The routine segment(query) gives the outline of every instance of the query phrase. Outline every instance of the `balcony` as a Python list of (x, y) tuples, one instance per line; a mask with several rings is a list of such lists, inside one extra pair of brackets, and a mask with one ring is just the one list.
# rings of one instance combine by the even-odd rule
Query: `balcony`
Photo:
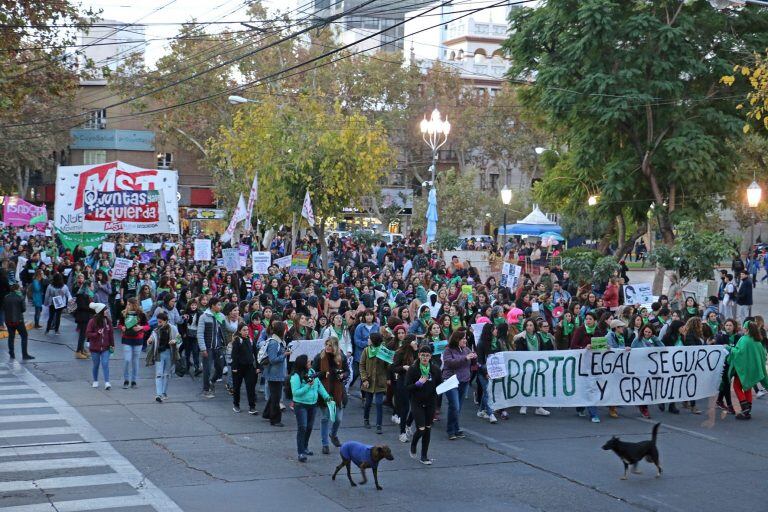
[(71, 142), (70, 149), (94, 150), (92, 149), (102, 150), (150, 151), (154, 151), (154, 142), (155, 136), (154, 132), (146, 130), (128, 130), (106, 129), (95, 130), (91, 129), (70, 129)]

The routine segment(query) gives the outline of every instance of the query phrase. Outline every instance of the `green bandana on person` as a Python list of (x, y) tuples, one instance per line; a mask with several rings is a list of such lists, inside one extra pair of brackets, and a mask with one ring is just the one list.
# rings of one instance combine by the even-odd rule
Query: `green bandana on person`
[(223, 313), (219, 312), (213, 314), (214, 317), (218, 323), (222, 323), (223, 324), (225, 320), (225, 317)]
[(368, 351), (368, 357), (370, 358), (374, 358), (377, 356), (380, 347), (371, 345), (367, 347)]
[(585, 324), (584, 326), (587, 334), (591, 335), (594, 334), (595, 330), (596, 330), (597, 324), (593, 324), (592, 326), (589, 326)]
[(461, 318), (458, 316), (454, 316), (452, 317), (451, 318), (451, 323), (453, 330), (454, 330), (458, 329), (461, 325)]
[(574, 322), (568, 322), (564, 320), (562, 323), (562, 331), (563, 335), (567, 336), (571, 335), (575, 328), (575, 326)]
[(497, 326), (501, 325), (506, 322), (505, 318), (501, 317), (495, 317), (494, 320), (494, 325)]
[(450, 337), (451, 333), (451, 328), (449, 327), (443, 327), (442, 329), (442, 333), (445, 338), (446, 339), (448, 339)]
[(615, 333), (616, 339), (619, 346), (623, 347), (627, 346), (625, 344), (625, 340), (623, 335), (618, 333)]
[(645, 325), (649, 323), (649, 318), (647, 317), (642, 317), (643, 326), (644, 325)]
[(493, 351), (497, 351), (499, 347), (498, 340), (499, 339), (495, 336), (493, 336), (491, 342), (491, 350)]
[(425, 365), (420, 363), (419, 364), (420, 372), (422, 377), (428, 377), (430, 372), (430, 365), (429, 363)]
[(719, 330), (719, 326), (717, 322), (713, 322), (709, 321), (708, 320), (707, 325), (709, 325), (712, 331), (713, 335), (717, 334)]
[(530, 334), (526, 333), (526, 339), (527, 347), (529, 351), (539, 351), (539, 338), (534, 334)]
[(686, 309), (689, 314), (692, 315), (696, 315), (698, 311), (697, 308), (693, 307), (687, 307)]

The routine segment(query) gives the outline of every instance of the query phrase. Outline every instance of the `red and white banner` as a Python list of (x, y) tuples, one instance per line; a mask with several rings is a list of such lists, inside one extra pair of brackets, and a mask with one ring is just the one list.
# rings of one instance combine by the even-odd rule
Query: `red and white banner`
[[(96, 232), (101, 233), (112, 233), (117, 232), (143, 234), (162, 233), (179, 234), (178, 191), (178, 176), (176, 171), (139, 168), (119, 161), (102, 164), (77, 166), (63, 166), (58, 168), (56, 182), (56, 197), (54, 211), (54, 225), (64, 233)], [(159, 191), (154, 204), (148, 195), (118, 194), (119, 192)], [(130, 217), (137, 212), (142, 218)], [(86, 220), (86, 205), (90, 209)]]

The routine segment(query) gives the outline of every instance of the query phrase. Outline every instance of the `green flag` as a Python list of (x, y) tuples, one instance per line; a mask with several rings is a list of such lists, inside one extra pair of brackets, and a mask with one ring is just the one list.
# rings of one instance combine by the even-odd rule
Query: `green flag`
[(106, 237), (106, 234), (100, 233), (64, 233), (56, 227), (56, 232), (61, 242), (65, 248), (72, 250), (79, 245), (84, 250), (86, 254), (90, 254), (94, 248), (99, 247)]

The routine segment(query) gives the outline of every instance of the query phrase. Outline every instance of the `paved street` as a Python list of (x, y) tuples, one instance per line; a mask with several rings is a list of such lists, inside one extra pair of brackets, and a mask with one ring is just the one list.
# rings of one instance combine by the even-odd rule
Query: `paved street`
[[(652, 423), (641, 419), (635, 409), (623, 408), (619, 420), (611, 420), (603, 410), (603, 423), (596, 425), (576, 416), (574, 410), (553, 410), (550, 418), (514, 415), (494, 426), (475, 418), (471, 398), (466, 403), (463, 425), (467, 440), (447, 441), (444, 420), (437, 425), (430, 452), (436, 463), (428, 468), (407, 457), (407, 446), (397, 441), (396, 429), (387, 419), (383, 437), (363, 428), (360, 401), (352, 399), (339, 437), (370, 443), (388, 442), (396, 460), (382, 463), (379, 479), (385, 490), (377, 493), (372, 484), (351, 488), (344, 477), (331, 482), (330, 476), (339, 458), (335, 448), (330, 456), (320, 454), (319, 421), (309, 446), (316, 454), (306, 465), (296, 462), (294, 421), (291, 413), (284, 416), (286, 428), (277, 430), (258, 417), (232, 413), (230, 396), (221, 391), (213, 401), (200, 399), (200, 382), (189, 377), (172, 379), (167, 403), (154, 403), (153, 373), (142, 365), (138, 390), (122, 390), (122, 365), (120, 344), (111, 364), (113, 390), (90, 388), (90, 362), (73, 359), (76, 337), (71, 320), (65, 320), (61, 336), (46, 336), (34, 330), (30, 350), (38, 358), (30, 363), (9, 363), (4, 349), (0, 354), (0, 509), (19, 512), (94, 510), (127, 511), (195, 511), (259, 509), (263, 510), (334, 511), (374, 508), (378, 511), (491, 510), (721, 510), (735, 506), (745, 510), (765, 510), (765, 492), (761, 483), (768, 475), (768, 408), (764, 399), (756, 401), (753, 422), (739, 423), (714, 411), (712, 403), (700, 404), (706, 410), (703, 416), (663, 414), (653, 407), (654, 420), (663, 421), (659, 442), (665, 474), (656, 480), (651, 465), (643, 465), (644, 474), (621, 482), (622, 465), (615, 455), (599, 449), (613, 433), (629, 440), (648, 439)], [(768, 288), (757, 288), (760, 312), (768, 302)]]

